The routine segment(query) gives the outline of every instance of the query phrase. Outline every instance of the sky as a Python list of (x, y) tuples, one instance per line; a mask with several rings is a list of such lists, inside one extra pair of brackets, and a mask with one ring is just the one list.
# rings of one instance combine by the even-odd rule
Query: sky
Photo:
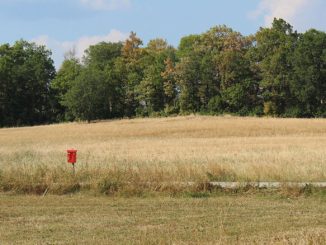
[(274, 17), (284, 19), (294, 26), (294, 29), (303, 32), (311, 28), (326, 31), (326, 0), (320, 0), (0, 0), (0, 44), (7, 43), (13, 44), (17, 40), (22, 39), (46, 46), (52, 50), (55, 66), (59, 68), (67, 51), (74, 49), (78, 58), (82, 57), (85, 49), (101, 41), (114, 42), (125, 40), (131, 31), (136, 32), (146, 45), (149, 40), (156, 38), (166, 39), (172, 45), (177, 47), (181, 38), (186, 35), (202, 33), (214, 26), (224, 24), (246, 35), (255, 33), (261, 27), (269, 27)]

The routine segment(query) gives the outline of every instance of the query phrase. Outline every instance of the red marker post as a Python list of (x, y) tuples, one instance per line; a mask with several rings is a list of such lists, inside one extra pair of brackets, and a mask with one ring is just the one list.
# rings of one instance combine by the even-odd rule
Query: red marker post
[(73, 174), (75, 174), (75, 164), (77, 161), (77, 150), (73, 149), (69, 149), (68, 151), (67, 149), (67, 159), (68, 163), (72, 164), (73, 168)]

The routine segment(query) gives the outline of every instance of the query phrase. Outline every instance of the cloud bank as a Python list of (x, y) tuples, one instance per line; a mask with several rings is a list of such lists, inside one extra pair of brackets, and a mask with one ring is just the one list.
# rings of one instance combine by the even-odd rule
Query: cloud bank
[(249, 17), (254, 19), (263, 18), (264, 25), (268, 27), (270, 26), (274, 18), (280, 18), (284, 19), (292, 25), (293, 25), (296, 30), (303, 32), (311, 28), (319, 29), (325, 31), (326, 29), (326, 23), (324, 20), (323, 22), (326, 9), (326, 0), (260, 0), (256, 8), (253, 12), (249, 13)]
[(298, 17), (303, 13), (306, 8), (314, 4), (315, 0), (261, 0), (256, 10), (251, 13), (251, 17), (255, 18), (263, 16), (264, 18), (265, 26), (269, 26), (272, 22), (274, 18), (282, 18), (290, 22), (295, 22)]
[(75, 49), (77, 58), (78, 57), (82, 57), (84, 53), (84, 52), (89, 46), (94, 45), (100, 42), (115, 42), (124, 41), (128, 36), (129, 35), (116, 30), (110, 30), (112, 31), (108, 34), (103, 36), (86, 36), (82, 37), (76, 41), (70, 41), (62, 42), (61, 45), (64, 50), (68, 50)]
[(84, 52), (89, 46), (94, 45), (100, 42), (117, 42), (127, 40), (128, 34), (112, 29), (107, 35), (99, 36), (101, 35), (95, 36), (86, 36), (82, 37), (77, 40), (73, 41), (59, 41), (51, 38), (47, 35), (42, 35), (35, 38), (30, 41), (34, 42), (39, 45), (43, 45), (48, 47), (53, 53), (53, 58), (55, 62), (55, 65), (58, 69), (64, 58), (64, 54), (69, 51), (74, 50), (75, 54), (78, 59), (83, 58)]

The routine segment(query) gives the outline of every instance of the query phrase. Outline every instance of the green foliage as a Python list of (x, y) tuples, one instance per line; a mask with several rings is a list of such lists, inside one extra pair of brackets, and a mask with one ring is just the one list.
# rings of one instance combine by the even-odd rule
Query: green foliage
[(106, 98), (107, 90), (104, 83), (102, 82), (104, 79), (103, 73), (98, 72), (95, 68), (85, 68), (80, 74), (73, 83), (71, 88), (66, 94), (63, 102), (76, 119), (85, 120), (89, 121), (96, 119), (103, 119), (106, 112)]
[(85, 65), (90, 66), (94, 66), (98, 68), (96, 69), (102, 70), (102, 71), (109, 67), (112, 67), (116, 58), (121, 56), (121, 50), (124, 44), (120, 43), (111, 43), (101, 42), (101, 43), (89, 47), (85, 52), (84, 61)]
[(241, 115), (247, 115), (258, 107), (260, 106), (260, 102), (256, 95), (257, 93), (257, 84), (255, 81), (249, 80), (245, 80), (241, 82), (239, 82), (225, 89), (222, 93), (223, 100), (227, 105), (227, 109), (228, 111), (233, 113), (237, 113)]
[(67, 115), (76, 119), (90, 121), (96, 119), (101, 119), (112, 118), (122, 116), (123, 102), (121, 98), (123, 95), (123, 86), (119, 81), (118, 73), (116, 65), (117, 60), (121, 55), (122, 43), (106, 43), (102, 42), (89, 48), (85, 53), (83, 66), (75, 59), (66, 60), (60, 70), (57, 77), (54, 81), (53, 86), (61, 92), (61, 104), (65, 107), (66, 118)]
[(161, 72), (161, 76), (163, 80), (164, 100), (165, 107), (164, 108), (164, 113), (168, 115), (178, 113), (179, 109), (177, 101), (178, 89), (176, 81), (175, 62), (169, 57), (164, 61), (165, 67), (164, 71)]
[(192, 52), (193, 52), (195, 47), (196, 43), (198, 43), (201, 37), (200, 35), (190, 35), (185, 37), (184, 37), (181, 39), (177, 53), (180, 58), (183, 57), (190, 55), (188, 54)]
[(51, 86), (52, 89), (55, 95), (56, 101), (57, 102), (56, 107), (59, 121), (60, 120), (73, 120), (74, 116), (70, 113), (64, 102), (67, 92), (71, 90), (73, 82), (74, 82), (76, 78), (80, 73), (82, 69), (82, 66), (76, 58), (72, 57), (73, 58), (65, 59), (58, 72), (56, 78), (52, 81)]
[(262, 94), (265, 102), (270, 103), (272, 110), (266, 112), (269, 114), (281, 115), (285, 112), (286, 108), (292, 105), (293, 95), (290, 90), (291, 77), (293, 70), (291, 55), (294, 52), (298, 36), (297, 32), (293, 32), (292, 26), (281, 19), (274, 19), (274, 21), (271, 28), (261, 28), (259, 32), (256, 35), (256, 45), (253, 49), (255, 58), (254, 62), (258, 63), (258, 72), (261, 79), (260, 86), (263, 91)]
[(264, 114), (270, 116), (275, 116), (277, 112), (277, 107), (274, 102), (270, 101), (268, 101), (264, 103)]
[(174, 70), (173, 60), (175, 59), (174, 49), (167, 44), (163, 39), (156, 39), (150, 41), (146, 50), (147, 51), (146, 56), (142, 59), (142, 63), (144, 63), (143, 78), (136, 88), (138, 96), (138, 100), (139, 106), (136, 113), (143, 116), (146, 115), (151, 115), (163, 111), (166, 106), (171, 106), (176, 96), (174, 76), (173, 72)]
[(18, 41), (12, 47), (8, 44), (0, 45), (0, 126), (14, 126), (68, 120), (87, 120), (142, 116), (165, 116), (178, 114), (199, 113), (221, 114), (226, 113), (241, 115), (261, 115), (289, 117), (326, 117), (326, 33), (312, 29), (302, 34), (295, 32), (290, 24), (281, 19), (275, 19), (270, 28), (261, 28), (255, 35), (245, 36), (224, 25), (214, 27), (200, 35), (190, 35), (182, 38), (176, 50), (163, 39), (152, 39), (145, 48), (141, 39), (133, 31), (124, 43), (110, 43), (102, 42), (89, 48), (80, 62), (72, 52), (67, 56), (56, 74), (50, 57), (51, 53), (43, 47), (23, 41)]
[(300, 36), (295, 50), (292, 56), (294, 70), (292, 76), (291, 85), (291, 91), (295, 97), (295, 104), (298, 112), (298, 116), (312, 117), (313, 116), (321, 116), (322, 112), (326, 113), (326, 38), (326, 34), (312, 29)]
[(51, 52), (43, 47), (38, 45), (21, 40), (16, 42), (12, 47), (8, 44), (0, 46), (0, 126), (11, 126), (30, 125), (44, 123), (53, 120), (52, 96), (50, 89), (50, 83), (55, 75), (55, 71), (51, 57)]
[(208, 111), (213, 114), (222, 114), (225, 110), (226, 105), (221, 97), (221, 96), (218, 95), (212, 98), (211, 98), (208, 104)]

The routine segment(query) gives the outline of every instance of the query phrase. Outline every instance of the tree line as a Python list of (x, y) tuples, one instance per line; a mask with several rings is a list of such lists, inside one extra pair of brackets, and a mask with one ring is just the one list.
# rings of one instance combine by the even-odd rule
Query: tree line
[(141, 116), (164, 116), (194, 113), (217, 115), (227, 113), (244, 116), (248, 115), (288, 117), (326, 117), (326, 33), (313, 29), (300, 34), (288, 23), (281, 19), (275, 19), (270, 28), (260, 28), (255, 35), (245, 36), (226, 26), (217, 26), (199, 35), (190, 35), (182, 38), (177, 49), (162, 39), (153, 39), (145, 47), (142, 41), (133, 31), (125, 42), (117, 43), (102, 42), (89, 47), (85, 52), (83, 59), (76, 58), (73, 52), (66, 54), (65, 59), (57, 73), (54, 67), (51, 52), (44, 47), (21, 40), (12, 45), (6, 44), (0, 46), (0, 126), (10, 126), (31, 125), (64, 121), (106, 119)]

